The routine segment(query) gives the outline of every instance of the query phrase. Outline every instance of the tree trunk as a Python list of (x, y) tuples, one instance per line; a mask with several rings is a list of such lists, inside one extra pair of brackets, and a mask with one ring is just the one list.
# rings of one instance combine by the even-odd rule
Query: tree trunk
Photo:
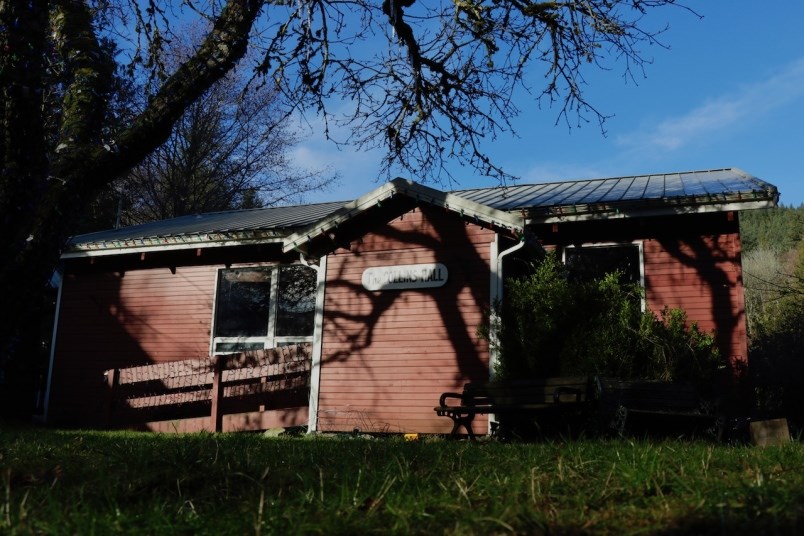
[[(80, 1), (0, 0), (0, 75), (2, 95), (0, 105), (0, 158), (3, 164), (0, 179), (0, 217), (5, 231), (0, 249), (0, 287), (4, 292), (0, 314), (0, 372), (7, 361), (27, 358), (19, 353), (22, 341), (35, 323), (42, 297), (64, 245), (86, 205), (107, 185), (163, 142), (184, 110), (201, 94), (230, 70), (245, 53), (250, 30), (263, 2), (256, 0), (230, 0), (217, 18), (214, 26), (193, 57), (187, 60), (164, 83), (142, 114), (114, 140), (101, 140), (104, 86), (110, 83), (87, 5)], [(67, 78), (60, 106), (60, 124), (53, 140), (43, 123), (45, 84), (45, 65), (52, 28), (52, 45), (64, 63)]]

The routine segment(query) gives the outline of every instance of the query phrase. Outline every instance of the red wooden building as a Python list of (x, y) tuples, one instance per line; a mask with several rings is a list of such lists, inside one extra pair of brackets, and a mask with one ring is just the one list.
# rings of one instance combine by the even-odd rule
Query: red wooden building
[[(432, 409), (441, 392), (459, 390), (468, 381), (489, 379), (493, 356), (476, 331), (491, 303), (500, 298), (507, 257), (536, 239), (547, 248), (557, 248), (568, 259), (599, 255), (626, 266), (645, 287), (648, 308), (681, 307), (705, 330), (715, 330), (720, 347), (731, 363), (747, 359), (738, 219), (741, 210), (775, 206), (779, 196), (775, 187), (738, 169), (717, 170), (444, 192), (399, 178), (354, 201), (197, 215), (75, 237), (66, 247), (45, 408), (48, 423), (103, 427), (107, 422), (104, 370), (173, 362), (298, 343), (309, 345), (311, 358), (306, 395), (279, 403), (240, 408), (224, 417), (223, 429), (237, 430), (304, 425), (319, 431), (449, 432), (452, 422), (436, 416)], [(203, 429), (205, 421), (191, 418), (150, 423), (150, 429)], [(486, 425), (478, 418), (478, 433)]]

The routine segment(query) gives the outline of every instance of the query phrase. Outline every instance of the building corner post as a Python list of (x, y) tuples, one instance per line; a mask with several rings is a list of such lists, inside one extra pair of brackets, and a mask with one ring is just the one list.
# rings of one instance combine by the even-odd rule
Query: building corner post
[(317, 272), (317, 287), (315, 309), (314, 328), (312, 348), (310, 384), (308, 407), (308, 433), (318, 432), (318, 411), (320, 378), (322, 359), (324, 305), (325, 297), (327, 256), (321, 256), (318, 265), (307, 263), (302, 254), (301, 262)]
[(57, 279), (58, 287), (57, 294), (51, 339), (46, 384), (43, 403), (43, 412), (41, 419), (43, 423), (48, 423), (54, 366), (57, 338), (64, 282), (64, 275), (62, 274)]

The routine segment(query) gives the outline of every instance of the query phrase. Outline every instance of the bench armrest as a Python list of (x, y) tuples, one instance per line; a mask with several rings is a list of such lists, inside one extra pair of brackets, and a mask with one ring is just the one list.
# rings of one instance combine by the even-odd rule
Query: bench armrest
[(553, 395), (554, 403), (561, 403), (560, 397), (564, 394), (568, 394), (575, 395), (575, 402), (580, 402), (581, 400), (582, 391), (580, 389), (568, 387), (558, 387), (554, 390)]
[(444, 407), (449, 406), (445, 403), (447, 399), (454, 399), (463, 400), (463, 395), (459, 393), (450, 392), (446, 392), (441, 394), (439, 401), (439, 406)]

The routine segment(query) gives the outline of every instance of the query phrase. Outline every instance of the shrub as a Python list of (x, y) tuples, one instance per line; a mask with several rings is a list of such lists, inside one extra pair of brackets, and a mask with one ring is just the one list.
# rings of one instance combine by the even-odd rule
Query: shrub
[(506, 281), (505, 302), (501, 308), (498, 304), (494, 322), (497, 330), (500, 360), (496, 372), (499, 378), (543, 377), (559, 375), (597, 375), (664, 380), (687, 380), (709, 385), (720, 362), (714, 338), (689, 322), (686, 313), (679, 309), (664, 309), (657, 314), (642, 310), (643, 292), (638, 286), (621, 282), (620, 274), (615, 272), (593, 280), (573, 282), (564, 266), (552, 252), (542, 261), (533, 265), (532, 274)]
[[(749, 375), (755, 390), (757, 409), (766, 416), (786, 416), (797, 429), (804, 429), (804, 363), (801, 358), (804, 347), (804, 240), (790, 256), (786, 267), (780, 261), (774, 273), (757, 276), (760, 271), (754, 255), (746, 255), (746, 306), (749, 317), (750, 357)], [(748, 301), (750, 295), (761, 295), (764, 301)]]

